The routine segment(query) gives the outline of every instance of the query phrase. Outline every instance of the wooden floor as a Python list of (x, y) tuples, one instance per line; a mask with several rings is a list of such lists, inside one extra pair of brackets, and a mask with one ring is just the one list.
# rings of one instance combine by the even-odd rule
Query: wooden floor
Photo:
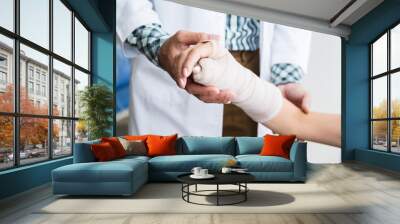
[(68, 223), (79, 224), (77, 223), (92, 224), (98, 223), (111, 224), (127, 224), (131, 223), (144, 224), (209, 224), (216, 224), (225, 223), (229, 224), (290, 223), (302, 223), (306, 224), (321, 223), (339, 223), (343, 224), (350, 223), (365, 223), (400, 224), (400, 174), (390, 172), (356, 163), (348, 163), (336, 165), (314, 165), (310, 166), (309, 177), (309, 182), (316, 183), (335, 193), (345, 200), (350, 202), (353, 200), (366, 202), (369, 205), (362, 209), (362, 213), (352, 214), (150, 214), (37, 214), (33, 212), (39, 207), (54, 200), (49, 186), (44, 186), (34, 190), (0, 202), (0, 223), (8, 223), (47, 224), (54, 223), (61, 224)]

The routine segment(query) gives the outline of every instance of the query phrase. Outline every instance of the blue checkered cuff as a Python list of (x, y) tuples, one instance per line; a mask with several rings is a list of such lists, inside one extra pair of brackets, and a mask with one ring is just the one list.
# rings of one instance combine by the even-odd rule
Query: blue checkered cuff
[(293, 64), (287, 63), (277, 63), (279, 64), (274, 64), (271, 68), (271, 77), (270, 81), (274, 84), (277, 85), (281, 85), (289, 83), (296, 83), (300, 82), (304, 75), (304, 73), (301, 67)]
[(133, 31), (127, 38), (125, 42), (136, 48), (148, 58), (151, 62), (157, 66), (159, 66), (158, 56), (160, 48), (165, 41), (169, 38), (169, 34), (163, 30), (160, 24), (152, 23), (154, 24), (145, 25), (138, 28)]

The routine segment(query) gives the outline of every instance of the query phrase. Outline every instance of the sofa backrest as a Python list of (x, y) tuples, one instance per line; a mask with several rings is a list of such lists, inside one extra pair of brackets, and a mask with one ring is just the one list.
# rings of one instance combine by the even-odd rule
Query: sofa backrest
[(75, 143), (74, 148), (73, 159), (73, 163), (78, 163), (95, 162), (96, 160), (91, 150), (91, 145), (100, 143), (100, 140), (95, 140), (91, 141), (83, 142), (79, 143)]
[(263, 138), (264, 137), (236, 137), (236, 155), (251, 154), (259, 154), (263, 146), (264, 141)]
[[(262, 137), (206, 137), (188, 136), (178, 138), (176, 145), (177, 154), (186, 154), (190, 155), (203, 154), (223, 154), (235, 156), (237, 155), (252, 154), (259, 154), (263, 146), (264, 141)], [(79, 143), (75, 143), (73, 158), (73, 162), (76, 163), (95, 162), (96, 160), (91, 150), (91, 145), (100, 143), (100, 140), (95, 140)], [(297, 147), (298, 143), (299, 142), (295, 141), (292, 147), (291, 153), (292, 155), (293, 148)]]
[(220, 154), (235, 155), (235, 142), (234, 137), (204, 137), (188, 136), (180, 138), (177, 144), (177, 154), (187, 154), (191, 155), (200, 154)]

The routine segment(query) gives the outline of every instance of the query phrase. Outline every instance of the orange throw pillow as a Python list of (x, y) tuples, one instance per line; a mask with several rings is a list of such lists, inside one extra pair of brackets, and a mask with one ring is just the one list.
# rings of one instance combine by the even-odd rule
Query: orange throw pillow
[(278, 156), (290, 159), (290, 149), (292, 145), (296, 138), (296, 136), (295, 135), (283, 136), (284, 135), (280, 136), (268, 135), (268, 134), (264, 136), (264, 143), (260, 153), (261, 156)]
[(177, 134), (169, 136), (156, 136), (154, 135), (148, 136), (146, 141), (148, 149), (148, 156), (152, 157), (156, 156), (169, 155), (175, 155), (176, 153), (176, 147)]
[(138, 141), (138, 140), (142, 141), (146, 141), (147, 137), (151, 135), (141, 135), (135, 136), (131, 135), (133, 136), (123, 136), (124, 139), (131, 141)]
[(123, 146), (120, 142), (118, 138), (116, 137), (103, 137), (101, 140), (101, 142), (107, 142), (111, 145), (114, 150), (115, 154), (116, 154), (117, 158), (125, 157), (126, 155), (126, 151)]
[(107, 142), (103, 142), (98, 144), (93, 144), (91, 145), (91, 149), (97, 161), (101, 162), (113, 160), (118, 158), (117, 157), (113, 148), (111, 144)]

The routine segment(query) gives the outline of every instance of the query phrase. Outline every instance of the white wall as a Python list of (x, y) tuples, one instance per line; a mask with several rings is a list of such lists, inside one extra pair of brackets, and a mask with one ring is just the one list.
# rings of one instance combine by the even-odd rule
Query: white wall
[[(303, 80), (304, 85), (312, 95), (311, 108), (314, 111), (341, 114), (341, 38), (314, 32), (312, 36), (310, 59), (308, 73)], [(313, 143), (308, 143), (308, 161), (312, 163), (341, 163), (341, 153), (339, 148)]]

